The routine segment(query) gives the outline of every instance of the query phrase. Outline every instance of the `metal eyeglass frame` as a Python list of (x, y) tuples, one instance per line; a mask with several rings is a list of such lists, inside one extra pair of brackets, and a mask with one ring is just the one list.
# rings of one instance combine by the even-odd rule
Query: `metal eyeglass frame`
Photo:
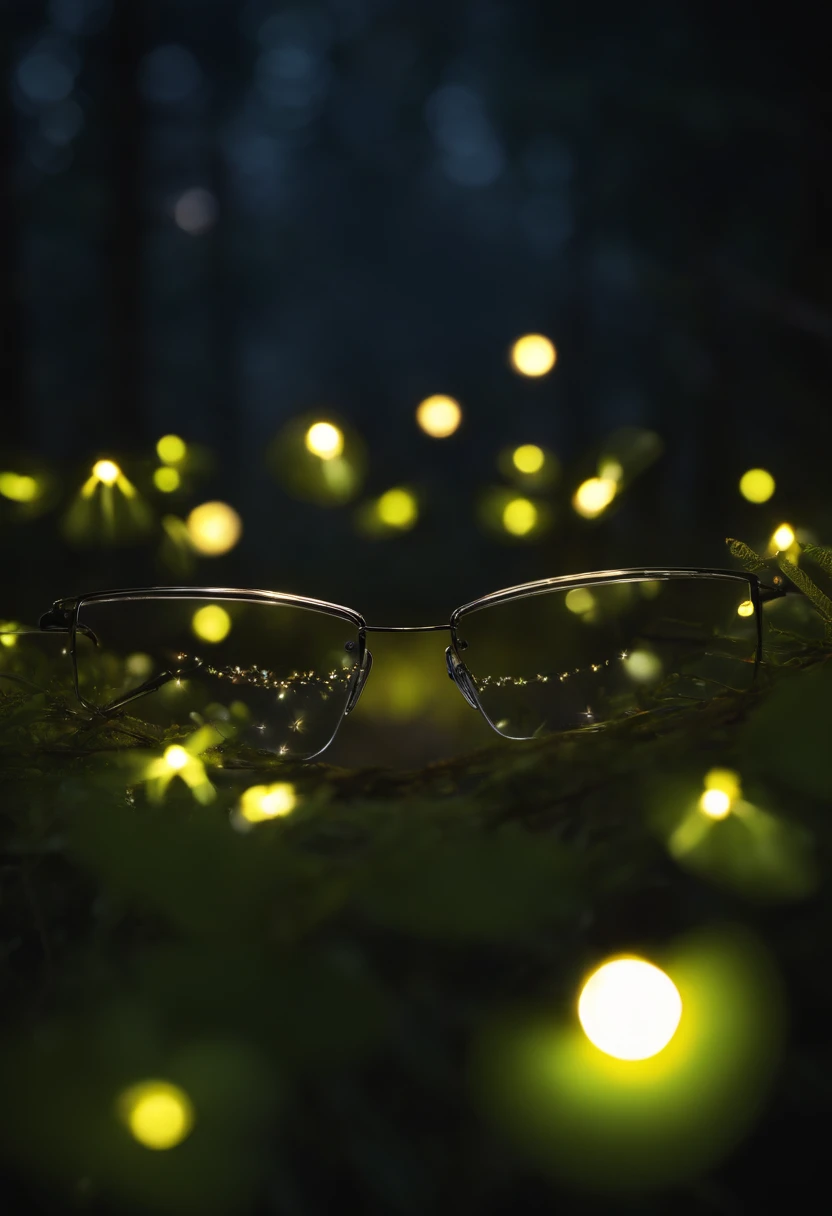
[(775, 576), (774, 585), (763, 584), (756, 574), (717, 568), (628, 568), (554, 577), (517, 585), (484, 595), (452, 611), (448, 623), (412, 626), (370, 625), (359, 612), (344, 606), (312, 598), (264, 590), (209, 587), (156, 587), (104, 591), (57, 600), (39, 622), (40, 630), (69, 633), (69, 652), (72, 658), (75, 696), (85, 709), (106, 716), (162, 686), (171, 677), (169, 673), (158, 676), (106, 707), (95, 706), (84, 698), (79, 687), (76, 648), (77, 633), (86, 631), (78, 616), (83, 605), (102, 601), (160, 599), (223, 599), (244, 602), (292, 606), (339, 618), (353, 625), (358, 631), (357, 665), (347, 695), (345, 706), (328, 742), (306, 760), (321, 754), (330, 746), (344, 718), (355, 708), (374, 662), (365, 640), (368, 633), (419, 633), (449, 631), (450, 642), (445, 651), (448, 674), (468, 704), (478, 711), (492, 729), (502, 737), (483, 706), (473, 679), (461, 656), (466, 646), (457, 629), (464, 616), (491, 606), (566, 589), (599, 586), (607, 583), (681, 579), (724, 580), (746, 584), (753, 607), (757, 629), (755, 675), (763, 657), (762, 604), (794, 591)]

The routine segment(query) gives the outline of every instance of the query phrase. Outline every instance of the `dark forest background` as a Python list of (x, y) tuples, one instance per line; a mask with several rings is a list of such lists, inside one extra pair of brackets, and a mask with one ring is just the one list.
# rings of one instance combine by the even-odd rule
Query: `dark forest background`
[[(244, 519), (243, 542), (226, 557), (201, 562), (190, 581), (303, 592), (354, 605), (371, 620), (445, 620), (451, 607), (501, 585), (556, 574), (624, 564), (725, 564), (724, 536), (741, 535), (760, 545), (785, 520), (806, 540), (830, 534), (825, 475), (830, 441), (830, 102), (824, 41), (795, 8), (773, 20), (759, 6), (698, 3), (586, 4), (365, 0), (288, 4), (273, 0), (7, 0), (3, 9), (0, 171), (1, 464), (33, 459), (50, 470), (66, 502), (102, 455), (149, 476), (155, 440), (172, 430), (211, 454), (187, 508), (210, 497), (231, 503)], [(280, 426), (309, 412), (341, 419), (362, 437), (369, 453), (364, 498), (405, 483), (419, 492), (419, 526), (378, 539), (360, 534), (353, 510), (297, 502), (263, 457)], [(29, 621), (54, 596), (107, 586), (176, 581), (151, 545), (89, 550), (61, 539), (57, 513), (3, 522), (4, 614)], [(562, 464), (552, 528), (518, 539), (483, 528), (477, 502), (499, 480), (498, 453), (520, 442), (544, 445)], [(664, 451), (602, 518), (587, 525), (568, 506), (576, 484), (591, 474), (604, 439), (624, 425), (659, 437)], [(414, 406), (429, 393), (450, 393), (462, 403), (464, 424), (450, 440), (430, 440), (414, 426)], [(537, 380), (517, 376), (506, 357), (514, 338), (527, 331), (548, 334), (559, 351), (555, 371)], [(744, 503), (736, 489), (742, 471), (760, 464), (775, 473), (778, 494), (762, 508)]]

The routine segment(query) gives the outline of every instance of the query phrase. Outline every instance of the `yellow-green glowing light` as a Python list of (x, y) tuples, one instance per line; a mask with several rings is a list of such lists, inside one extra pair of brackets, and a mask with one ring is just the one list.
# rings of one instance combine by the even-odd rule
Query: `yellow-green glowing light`
[(581, 615), (590, 612), (594, 609), (596, 604), (595, 597), (589, 589), (584, 587), (578, 587), (571, 590), (565, 595), (565, 606), (571, 612), (577, 615)]
[(651, 683), (658, 679), (662, 672), (662, 662), (655, 653), (645, 650), (632, 650), (627, 656), (625, 661), (627, 674), (638, 683)]
[(229, 613), (219, 605), (213, 604), (208, 604), (196, 611), (192, 619), (191, 626), (195, 635), (202, 640), (211, 643), (219, 643), (227, 637), (232, 627), (232, 622)]
[(154, 471), (153, 478), (155, 487), (160, 491), (166, 493), (171, 493), (175, 491), (180, 487), (181, 481), (181, 477), (177, 469), (166, 466), (162, 466)]
[(401, 529), (408, 529), (416, 523), (418, 516), (418, 505), (415, 496), (410, 492), (401, 488), (394, 488), (381, 495), (376, 505), (377, 512), (380, 520), (388, 526)]
[(528, 377), (539, 377), (548, 373), (555, 366), (557, 354), (554, 344), (542, 334), (527, 334), (516, 340), (511, 349), (511, 362), (517, 372)]
[(297, 805), (297, 795), (293, 784), (285, 782), (268, 785), (254, 785), (242, 793), (239, 809), (241, 817), (248, 823), (252, 824), (290, 815)]
[(525, 474), (535, 474), (541, 470), (545, 462), (545, 454), (539, 446), (531, 444), (524, 444), (515, 449), (512, 455), (512, 463), (518, 471)]
[(457, 430), (461, 422), (462, 412), (458, 402), (451, 397), (443, 395), (434, 395), (420, 402), (416, 411), (416, 420), (419, 427), (428, 435), (435, 438), (444, 438), (449, 436)]
[(779, 551), (788, 550), (795, 542), (795, 532), (789, 524), (785, 523), (779, 526), (772, 535), (772, 545)]
[(190, 758), (189, 754), (181, 745), (173, 745), (168, 747), (164, 753), (163, 759), (168, 767), (175, 772), (181, 771), (189, 762)]
[(183, 461), (187, 454), (187, 445), (179, 436), (172, 434), (161, 437), (156, 446), (156, 451), (161, 462), (168, 465), (174, 465)]
[(702, 812), (712, 819), (721, 819), (726, 817), (730, 811), (732, 802), (728, 794), (724, 791), (717, 789), (707, 789), (702, 794), (699, 801), (699, 806)]
[(7, 648), (12, 648), (16, 645), (18, 640), (17, 635), (14, 631), (21, 627), (15, 622), (11, 621), (0, 621), (0, 646)]
[(753, 616), (755, 611), (753, 602), (750, 600), (746, 600), (741, 602), (737, 609), (737, 614), (741, 617), (748, 617)]
[(538, 522), (539, 515), (537, 507), (530, 500), (523, 498), (515, 498), (508, 502), (503, 511), (502, 520), (505, 530), (514, 536), (524, 536), (533, 531)]
[(769, 471), (761, 468), (753, 468), (744, 473), (739, 482), (739, 489), (742, 496), (748, 501), (755, 504), (762, 504), (769, 500), (775, 492), (776, 485), (775, 480)]
[(92, 476), (98, 481), (107, 486), (112, 486), (118, 481), (122, 474), (121, 470), (117, 464), (111, 460), (107, 459), (103, 459), (96, 462), (92, 469)]
[(601, 1051), (617, 1059), (634, 1061), (647, 1059), (660, 1053), (675, 1035), (682, 1016), (682, 1001), (678, 990), (668, 975), (652, 964), (640, 958), (630, 957), (616, 959), (602, 965), (586, 982), (579, 997), (578, 1014), (581, 1025), (589, 1041)]
[(594, 477), (587, 480), (578, 487), (572, 500), (575, 511), (584, 518), (590, 519), (599, 516), (613, 500), (617, 491), (617, 482), (611, 478)]
[(721, 768), (713, 768), (704, 777), (704, 789), (698, 804), (700, 811), (711, 819), (723, 819), (728, 815), (741, 793), (740, 776), (733, 770)]
[(124, 1091), (118, 1098), (118, 1111), (133, 1137), (145, 1147), (154, 1150), (168, 1150), (178, 1146), (189, 1134), (194, 1126), (195, 1114), (190, 1098), (182, 1089), (165, 1081), (151, 1080), (136, 1085)]
[(198, 552), (207, 556), (218, 556), (230, 551), (237, 543), (242, 533), (242, 522), (237, 512), (227, 504), (217, 501), (210, 501), (193, 509), (187, 519), (186, 526), (191, 543)]
[(34, 501), (38, 497), (39, 489), (37, 480), (32, 476), (18, 474), (14, 472), (0, 472), (0, 495), (14, 502), (27, 503)]
[(624, 470), (620, 461), (614, 458), (607, 458), (599, 463), (598, 472), (599, 478), (603, 481), (611, 481), (618, 483), (624, 477)]
[(338, 427), (326, 421), (321, 421), (313, 424), (306, 433), (305, 444), (308, 451), (322, 460), (332, 460), (341, 455), (344, 449), (344, 435)]

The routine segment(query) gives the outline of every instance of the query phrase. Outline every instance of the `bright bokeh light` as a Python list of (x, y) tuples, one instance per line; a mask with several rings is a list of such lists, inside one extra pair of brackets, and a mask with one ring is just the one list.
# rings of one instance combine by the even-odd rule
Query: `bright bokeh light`
[(795, 542), (795, 532), (789, 524), (784, 523), (779, 526), (772, 535), (772, 543), (776, 550), (781, 551), (788, 550)]
[(761, 468), (753, 468), (744, 473), (739, 482), (739, 489), (742, 496), (748, 501), (755, 504), (762, 504), (769, 500), (775, 492), (776, 484), (774, 479), (770, 472)]
[(377, 512), (380, 520), (388, 526), (401, 529), (408, 529), (416, 523), (418, 516), (418, 504), (414, 494), (402, 488), (394, 488), (381, 495), (377, 503)]
[(174, 434), (169, 434), (161, 437), (156, 446), (156, 451), (161, 462), (169, 465), (177, 464), (184, 460), (187, 454), (187, 446), (182, 438)]
[(741, 617), (749, 617), (753, 616), (755, 611), (753, 602), (750, 600), (746, 600), (741, 602), (737, 609), (737, 614)]
[(728, 815), (735, 801), (740, 797), (741, 787), (739, 774), (733, 770), (725, 768), (712, 768), (704, 777), (704, 790), (699, 800), (699, 809), (707, 816), (713, 819), (722, 819)]
[(512, 462), (517, 470), (525, 474), (535, 474), (541, 470), (545, 462), (545, 454), (539, 446), (531, 444), (524, 444), (515, 449), (512, 455)]
[(18, 638), (15, 631), (21, 628), (15, 621), (0, 621), (0, 646), (10, 649), (17, 645)]
[(181, 1088), (164, 1081), (151, 1080), (138, 1084), (123, 1092), (118, 1099), (118, 1105), (121, 1115), (134, 1138), (145, 1147), (154, 1150), (167, 1150), (175, 1147), (187, 1137), (193, 1128), (195, 1116), (193, 1106), (188, 1096)]
[(638, 683), (651, 683), (658, 679), (662, 672), (662, 662), (655, 653), (645, 650), (632, 650), (628, 655), (625, 661), (627, 674)]
[(502, 517), (503, 525), (506, 531), (515, 536), (524, 536), (533, 531), (538, 522), (539, 515), (537, 507), (530, 500), (523, 498), (516, 498), (509, 501), (505, 506)]
[(33, 501), (38, 497), (39, 489), (37, 480), (32, 476), (18, 474), (14, 472), (9, 471), (0, 473), (0, 495), (12, 501), (20, 503), (28, 503)]
[(240, 815), (246, 822), (251, 824), (289, 815), (297, 806), (297, 795), (293, 784), (285, 782), (268, 785), (255, 785), (244, 791), (240, 801)]
[(631, 957), (612, 960), (604, 964), (591, 976), (582, 989), (578, 1004), (578, 1015), (583, 1029), (590, 1042), (601, 1051), (617, 1059), (634, 1061), (646, 1059), (656, 1055), (666, 1047), (676, 1032), (682, 1016), (682, 1001), (678, 990), (668, 975), (657, 967), (642, 959)]
[(162, 466), (154, 471), (153, 478), (155, 487), (160, 491), (166, 493), (170, 493), (175, 491), (181, 486), (181, 477), (177, 469), (166, 466)]
[(235, 510), (224, 502), (212, 501), (193, 508), (186, 522), (187, 531), (192, 544), (199, 553), (208, 556), (218, 556), (230, 551), (239, 541), (242, 531), (242, 521)]
[(435, 438), (444, 438), (449, 436), (457, 430), (462, 420), (462, 411), (457, 401), (449, 396), (441, 395), (434, 395), (422, 401), (417, 408), (416, 413), (417, 424), (428, 435)]
[(547, 374), (555, 366), (557, 355), (554, 344), (542, 334), (527, 334), (518, 339), (513, 345), (511, 351), (511, 362), (517, 372), (529, 377), (538, 377)]
[(119, 466), (114, 462), (108, 459), (103, 459), (96, 462), (92, 469), (92, 476), (98, 481), (105, 485), (110, 486), (114, 485), (122, 475)]
[(571, 612), (577, 615), (581, 615), (590, 612), (594, 609), (596, 604), (595, 597), (589, 589), (584, 587), (580, 587), (569, 590), (565, 597), (565, 606)]
[(232, 627), (232, 621), (227, 611), (219, 605), (213, 604), (208, 604), (196, 611), (192, 619), (192, 629), (195, 635), (202, 640), (212, 643), (219, 643), (227, 637)]
[(617, 482), (611, 478), (594, 477), (587, 480), (578, 487), (573, 498), (573, 506), (577, 513), (588, 519), (594, 518), (601, 514), (614, 499), (617, 489)]
[(704, 814), (713, 819), (721, 819), (726, 817), (731, 810), (732, 798), (722, 789), (706, 789), (700, 797), (699, 804), (700, 809)]
[(321, 421), (313, 424), (306, 433), (305, 444), (308, 451), (322, 460), (332, 460), (340, 456), (344, 449), (344, 436), (341, 430), (330, 422)]
[(188, 763), (190, 758), (188, 752), (181, 745), (172, 745), (167, 748), (163, 757), (165, 762), (169, 768), (175, 772), (181, 771)]

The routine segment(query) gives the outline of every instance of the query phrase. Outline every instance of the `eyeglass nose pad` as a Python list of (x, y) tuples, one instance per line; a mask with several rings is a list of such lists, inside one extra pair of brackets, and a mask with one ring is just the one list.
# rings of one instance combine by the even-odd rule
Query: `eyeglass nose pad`
[(475, 688), (469, 672), (452, 647), (448, 646), (445, 653), (448, 675), (458, 688), (469, 705), (476, 710), (480, 709)]
[(344, 712), (345, 716), (350, 713), (357, 703), (359, 699), (371, 670), (373, 662), (373, 658), (370, 651), (366, 649), (361, 666), (356, 672), (353, 678), (353, 682)]

